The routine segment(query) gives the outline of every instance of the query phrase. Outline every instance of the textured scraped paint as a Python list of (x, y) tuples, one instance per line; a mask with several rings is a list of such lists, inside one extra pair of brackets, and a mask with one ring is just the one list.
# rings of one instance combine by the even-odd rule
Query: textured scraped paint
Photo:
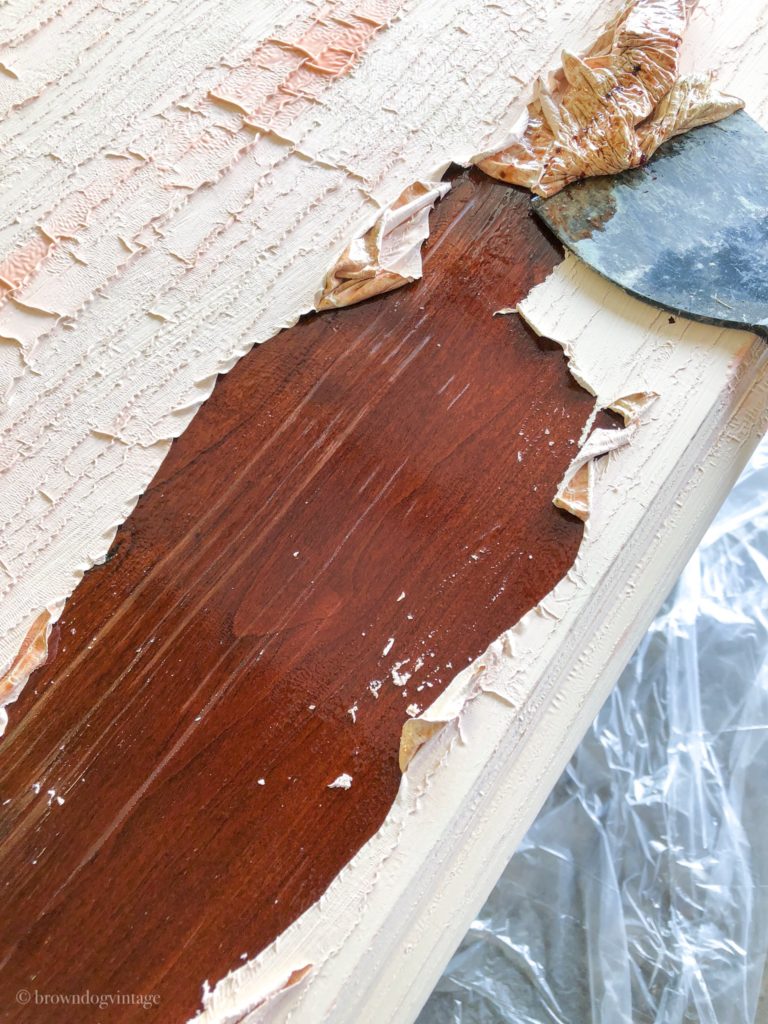
[[(16, 3), (0, 11), (0, 62), (13, 73), (0, 75), (0, 142), (8, 171), (2, 183), (0, 346), (0, 467), (3, 497), (0, 514), (0, 678), (8, 671), (41, 613), (55, 620), (82, 573), (104, 556), (117, 529), (216, 380), (244, 353), (312, 309), (326, 274), (351, 239), (362, 235), (414, 180), (436, 184), (451, 160), (466, 163), (505, 144), (529, 97), (527, 86), (553, 62), (566, 39), (581, 48), (592, 38), (606, 11), (550, 0), (532, 7), (524, 0), (489, 1), (469, 6), (462, 0), (267, 0), (257, 6), (236, 0), (224, 8), (208, 0), (192, 5), (127, 3), (116, 9), (75, 0), (64, 5)], [(18, 692), (18, 677), (4, 700)]]
[[(584, 539), (575, 565), (553, 592), (457, 677), (424, 715), (406, 723), (406, 767), (397, 800), (381, 829), (339, 875), (322, 898), (262, 954), (231, 973), (203, 997), (202, 1024), (232, 1020), (354, 1023), (363, 1011), (372, 1020), (413, 1018), (460, 935), (451, 926), (462, 898), (479, 906), (478, 879), (490, 887), (571, 751), (561, 751), (565, 736), (586, 727), (606, 693), (594, 680), (616, 678), (650, 618), (768, 424), (768, 348), (752, 335), (673, 318), (628, 296), (570, 257), (517, 308), (535, 330), (563, 346), (573, 375), (596, 395), (596, 407), (614, 407), (635, 432), (628, 442), (590, 465), (592, 477), (580, 494), (587, 515)], [(768, 41), (768, 4), (737, 16), (725, 0), (703, 0), (693, 20), (683, 71), (704, 64), (718, 68), (721, 82), (747, 100), (747, 110), (768, 128), (768, 71), (763, 58)], [(276, 1001), (292, 968), (312, 961), (314, 966), (286, 998)], [(409, 969), (413, 943), (420, 943), (420, 955)], [(373, 976), (371, 957), (386, 967)]]

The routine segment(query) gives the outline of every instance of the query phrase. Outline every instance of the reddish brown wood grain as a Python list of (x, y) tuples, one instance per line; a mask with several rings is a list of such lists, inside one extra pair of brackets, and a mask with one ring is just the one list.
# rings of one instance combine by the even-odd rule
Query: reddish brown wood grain
[[(383, 820), (398, 788), (397, 746), (408, 704), (427, 705), (460, 669), (550, 590), (573, 561), (583, 530), (550, 503), (593, 402), (570, 378), (560, 348), (535, 338), (516, 316), (493, 317), (493, 310), (514, 304), (560, 260), (559, 252), (529, 216), (527, 196), (472, 172), (462, 174), (434, 216), (423, 282), (353, 309), (311, 318), (246, 357), (220, 383), (118, 535), (106, 564), (88, 573), (55, 630), (55, 652), (11, 710), (11, 726), (0, 748), (2, 927), (0, 1014), (8, 1021), (140, 1020), (146, 1010), (25, 1009), (14, 1002), (18, 988), (47, 993), (157, 993), (163, 1022), (182, 1021), (196, 1012), (204, 978), (213, 981), (264, 946), (310, 905)], [(349, 791), (326, 788), (342, 771), (355, 779)], [(395, 664), (414, 675), (403, 688), (392, 682)]]

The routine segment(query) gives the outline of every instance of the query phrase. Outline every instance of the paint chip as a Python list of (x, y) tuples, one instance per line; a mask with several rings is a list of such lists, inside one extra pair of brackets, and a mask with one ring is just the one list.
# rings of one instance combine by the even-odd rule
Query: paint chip
[(346, 773), (343, 773), (336, 778), (332, 783), (328, 784), (327, 788), (335, 788), (347, 790), (351, 788), (352, 781), (352, 776)]
[(387, 642), (382, 652), (382, 656), (385, 657), (389, 654), (394, 644), (395, 639), (394, 637), (390, 637)]
[(407, 659), (396, 663), (391, 670), (391, 675), (394, 685), (401, 687), (407, 683), (411, 677), (412, 673), (405, 671), (401, 671), (402, 666), (408, 663), (411, 659)]

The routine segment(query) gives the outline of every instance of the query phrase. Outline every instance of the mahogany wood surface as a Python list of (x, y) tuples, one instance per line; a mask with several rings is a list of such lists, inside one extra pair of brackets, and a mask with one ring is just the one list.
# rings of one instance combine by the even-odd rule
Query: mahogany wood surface
[[(20, 1006), (16, 992), (157, 994), (157, 1020), (184, 1021), (198, 1009), (202, 981), (214, 981), (263, 948), (309, 906), (382, 822), (398, 790), (398, 740), (409, 704), (425, 708), (462, 668), (547, 593), (571, 566), (582, 535), (581, 523), (552, 507), (552, 497), (594, 403), (574, 382), (558, 346), (536, 338), (515, 315), (491, 315), (521, 299), (562, 257), (531, 216), (526, 195), (472, 171), (454, 175), (454, 188), (433, 214), (423, 281), (355, 308), (310, 317), (247, 356), (219, 383), (117, 536), (106, 563), (87, 574), (54, 630), (51, 656), (10, 710), (10, 727), (0, 746), (0, 868), (1, 896), (0, 1017), (3, 1021), (139, 1021), (149, 1013), (137, 1006), (106, 1009)], [(354, 777), (349, 790), (327, 787), (342, 772)], [(404, 687), (394, 681), (393, 670), (413, 673)]]

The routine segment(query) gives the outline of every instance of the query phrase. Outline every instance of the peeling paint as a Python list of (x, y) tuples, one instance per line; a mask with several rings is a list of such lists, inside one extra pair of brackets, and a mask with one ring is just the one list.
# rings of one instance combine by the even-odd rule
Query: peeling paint
[(422, 276), (421, 247), (429, 233), (429, 214), (436, 201), (447, 193), (451, 186), (447, 183), (429, 184), (417, 181), (401, 193), (397, 200), (383, 211), (365, 234), (350, 243), (327, 276), (316, 309), (323, 310), (347, 306), (403, 286)]
[[(242, 68), (267, 38), (287, 37), (283, 3), (234, 4), (227, 19), (213, 3), (202, 5), (211, 33), (192, 33), (177, 9), (158, 4), (153, 30), (166, 44), (143, 55), (132, 51), (133, 13), (115, 27), (111, 10), (97, 7), (93, 20), (79, 19), (76, 0), (43, 26), (30, 16), (0, 30), (23, 41), (0, 90), (7, 115), (0, 125), (5, 152), (16, 153), (23, 128), (25, 159), (14, 160), (5, 197), (16, 212), (0, 229), (0, 255), (10, 261), (4, 279), (24, 305), (60, 311), (39, 325), (22, 316), (23, 366), (15, 344), (0, 348), (0, 378), (13, 380), (13, 403), (0, 416), (0, 452), (9, 494), (3, 525), (1, 665), (15, 665), (25, 642), (40, 652), (39, 608), (53, 620), (82, 573), (106, 553), (111, 537), (216, 379), (250, 348), (312, 308), (323, 275), (346, 240), (366, 233), (377, 214), (414, 181), (436, 182), (451, 159), (461, 162), (508, 145), (528, 94), (525, 85), (544, 69), (566, 37), (559, 4), (481, 3), (468, 19), (461, 5), (410, 2), (373, 43), (357, 75), (337, 75), (344, 55), (326, 57), (334, 103), (278, 104), (271, 129), (215, 96), (223, 71)], [(733, 333), (680, 321), (673, 327), (568, 259), (523, 305), (529, 320), (564, 347), (579, 378), (592, 383), (597, 407), (629, 407), (630, 396), (658, 396), (643, 412), (637, 440), (596, 465), (583, 547), (571, 572), (545, 600), (456, 677), (427, 714), (406, 723), (415, 738), (397, 800), (384, 825), (335, 880), (322, 898), (271, 946), (205, 993), (201, 1023), (262, 1019), (347, 1020), (359, 1004), (339, 1002), (333, 979), (351, 977), (376, 942), (390, 941), (382, 922), (408, 921), (414, 910), (399, 888), (410, 875), (428, 877), (436, 846), (448, 848), (452, 826), (464, 850), (472, 837), (460, 807), (475, 802), (492, 747), (531, 734), (534, 722), (557, 713), (585, 698), (572, 684), (617, 622), (628, 632), (639, 603), (618, 604), (608, 626), (592, 599), (624, 559), (641, 565), (658, 550), (670, 562), (664, 531), (638, 538), (636, 532), (654, 501), (671, 523), (678, 511), (664, 504), (665, 490), (679, 501), (704, 479), (707, 501), (722, 487), (722, 459), (737, 456), (765, 427), (765, 347)], [(746, 96), (763, 73), (765, 37), (732, 16), (722, 31), (698, 36)], [(60, 84), (73, 80), (94, 98), (105, 85), (97, 70), (107, 51), (110, 76), (131, 74), (136, 85), (123, 123), (96, 108), (90, 122)], [(71, 197), (74, 260), (62, 250), (48, 219)], [(594, 32), (586, 17), (566, 29), (569, 46), (583, 46)], [(411, 79), (380, 72), (418, 64), (422, 90), (415, 97)], [(303, 39), (318, 6), (293, 4)], [(540, 764), (553, 735), (543, 735), (528, 764)], [(171, 69), (165, 56), (176, 44), (184, 50)], [(36, 110), (31, 125), (16, 116), (25, 107)], [(304, 58), (320, 68), (316, 52), (304, 46)], [(569, 647), (575, 637), (590, 637), (582, 650)], [(679, 525), (675, 550), (688, 537)], [(531, 777), (532, 792), (547, 783)]]
[[(593, 470), (583, 541), (575, 565), (551, 593), (457, 676), (424, 715), (405, 722), (401, 754), (404, 771), (398, 796), (382, 827), (339, 874), (322, 898), (266, 949), (231, 975), (216, 1010), (207, 1004), (200, 1024), (218, 1024), (290, 965), (313, 960), (319, 967), (308, 986), (277, 1015), (249, 1015), (249, 1024), (270, 1020), (355, 1022), (362, 1013), (391, 1021), (394, 1012), (415, 1017), (434, 976), (452, 947), (473, 910), (470, 899), (466, 912), (454, 900), (468, 897), (458, 878), (474, 889), (481, 878), (490, 886), (568, 757), (567, 738), (586, 726), (702, 531), (768, 425), (768, 351), (762, 341), (741, 333), (670, 317), (633, 299), (570, 256), (519, 305), (519, 313), (565, 350), (572, 374), (595, 395), (595, 409), (614, 408), (637, 433), (606, 459), (588, 461)], [(689, 31), (696, 50), (684, 62), (717, 64), (721, 82), (746, 96), (748, 111), (768, 126), (768, 88), (763, 55), (768, 42), (768, 19), (736, 18), (723, 0), (702, 3)], [(412, 970), (402, 952), (407, 941), (422, 943)], [(374, 978), (367, 965), (375, 952), (386, 976)], [(362, 993), (349, 983), (365, 971), (368, 982)]]
[[(0, 384), (7, 400), (0, 410), (0, 464), (4, 473), (0, 520), (0, 673), (8, 671), (41, 608), (54, 620), (84, 572), (105, 557), (113, 536), (218, 378), (249, 350), (312, 310), (326, 273), (350, 238), (361, 238), (415, 181), (435, 190), (449, 162), (467, 163), (504, 145), (530, 97), (525, 86), (552, 63), (564, 37), (559, 0), (545, 0), (533, 14), (522, 0), (478, 3), (470, 20), (461, 0), (369, 0), (351, 5), (345, 0), (267, 0), (257, 6), (236, 0), (224, 12), (211, 0), (183, 10), (173, 3), (86, 12), (87, 0), (72, 0), (41, 22), (19, 10), (0, 15), (2, 37), (13, 41), (0, 58), (17, 76), (0, 75), (0, 142), (9, 160), (3, 195), (7, 216), (0, 225), (0, 338)], [(568, 35), (580, 46), (594, 35), (599, 15), (586, 5)], [(104, 100), (114, 82), (132, 80), (118, 108)], [(411, 276), (419, 259), (417, 247), (402, 251), (404, 276)], [(522, 17), (527, 21), (525, 39), (516, 34)], [(419, 68), (419, 90), (408, 71)]]
[(570, 183), (588, 176), (612, 174), (643, 164), (663, 142), (694, 127), (719, 120), (743, 106), (742, 101), (717, 90), (710, 74), (678, 78), (683, 34), (698, 0), (630, 0), (583, 58), (564, 50), (561, 69), (552, 76), (551, 87), (541, 78), (518, 137), (510, 147), (479, 162), (479, 167), (493, 177), (529, 188), (541, 196), (552, 196)]

